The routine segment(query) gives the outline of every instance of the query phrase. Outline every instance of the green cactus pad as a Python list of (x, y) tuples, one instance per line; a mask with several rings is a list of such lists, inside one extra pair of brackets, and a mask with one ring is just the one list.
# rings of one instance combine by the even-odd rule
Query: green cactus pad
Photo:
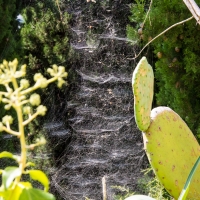
[[(200, 147), (197, 141), (192, 133), (186, 124), (181, 118), (181, 117), (168, 107), (156, 107), (151, 112), (151, 122), (150, 126), (147, 131), (143, 132), (144, 146), (149, 160), (158, 178), (163, 185), (170, 194), (176, 199), (178, 198), (183, 188), (189, 174), (193, 166), (197, 159), (200, 155)], [(192, 180), (189, 191), (187, 199), (200, 199), (200, 168), (198, 168)]]
[(138, 64), (133, 72), (132, 85), (134, 97), (134, 108), (135, 120), (138, 127), (141, 131), (143, 131), (147, 130), (150, 124), (150, 114), (152, 106), (153, 96), (154, 75), (153, 72), (152, 68), (148, 63), (146, 57), (143, 57)]

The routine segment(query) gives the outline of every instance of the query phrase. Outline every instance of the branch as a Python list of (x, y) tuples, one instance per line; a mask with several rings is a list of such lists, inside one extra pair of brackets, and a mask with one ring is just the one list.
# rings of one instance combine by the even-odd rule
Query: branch
[(183, 1), (186, 5), (196, 20), (199, 25), (200, 23), (200, 9), (194, 0), (183, 0)]
[[(174, 24), (166, 29), (162, 32), (156, 36), (144, 46), (140, 52), (133, 58), (133, 60), (137, 58), (143, 51), (146, 47), (156, 39), (171, 29), (176, 26), (184, 23), (194, 18), (193, 16), (185, 20), (179, 22), (175, 24)], [(129, 60), (131, 60), (130, 58)]]
[(3, 127), (3, 131), (5, 131), (10, 134), (17, 136), (20, 136), (20, 133), (12, 130), (11, 129), (4, 126)]
[(37, 117), (39, 114), (37, 112), (35, 113), (28, 118), (28, 119), (23, 122), (23, 126), (25, 126)]

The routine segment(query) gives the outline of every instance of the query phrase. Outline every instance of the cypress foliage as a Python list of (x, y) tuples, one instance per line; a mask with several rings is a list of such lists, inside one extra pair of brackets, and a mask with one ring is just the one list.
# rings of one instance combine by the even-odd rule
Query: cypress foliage
[(71, 54), (71, 50), (69, 40), (69, 25), (70, 16), (66, 11), (61, 18), (57, 8), (53, 1), (48, 1), (48, 0), (44, 2), (40, 1), (36, 1), (33, 5), (28, 6), (23, 10), (22, 14), (25, 20), (25, 23), (21, 30), (22, 46), (24, 53), (25, 59), (29, 65), (31, 69), (36, 70), (41, 70), (53, 64), (65, 65), (69, 65), (70, 58)]
[[(183, 24), (174, 27), (154, 41), (150, 45), (153, 50), (154, 57), (153, 60), (153, 64), (155, 68), (155, 74), (157, 86), (156, 95), (156, 101), (157, 105), (163, 105), (171, 107), (174, 110), (184, 119), (199, 139), (200, 137), (200, 79), (200, 36), (199, 34), (200, 26), (196, 23), (195, 18)], [(142, 47), (150, 40), (170, 26), (185, 19), (189, 18), (191, 14), (183, 2), (178, 0), (169, 1), (167, 0), (160, 1), (158, 0), (154, 0), (151, 9), (144, 25), (143, 23), (148, 9), (150, 1), (137, 0), (135, 4), (132, 4), (131, 9), (132, 14), (129, 18), (132, 24), (127, 27), (127, 34), (130, 39), (139, 40)], [(196, 4), (200, 4), (200, 0), (196, 0)], [(137, 28), (133, 28), (134, 25)]]
[[(33, 74), (40, 72), (48, 76), (48, 72), (47, 74), (45, 70), (54, 64), (65, 66), (67, 72), (70, 73), (71, 68), (71, 64), (73, 60), (73, 52), (70, 46), (69, 37), (70, 39), (70, 27), (69, 29), (70, 15), (66, 12), (60, 13), (55, 1), (49, 0), (44, 0), (42, 1), (36, 0), (25, 6), (21, 13), (25, 21), (20, 33), (21, 35), (21, 43), (23, 54), (24, 63), (27, 63), (28, 67), (28, 75), (31, 79)], [(55, 100), (57, 95), (66, 96), (66, 95), (55, 87), (55, 85), (51, 85), (45, 92), (42, 96), (43, 101), (48, 98), (51, 93), (52, 102), (54, 100), (53, 106), (57, 106), (55, 104), (59, 102)], [(68, 76), (71, 77), (71, 75)]]

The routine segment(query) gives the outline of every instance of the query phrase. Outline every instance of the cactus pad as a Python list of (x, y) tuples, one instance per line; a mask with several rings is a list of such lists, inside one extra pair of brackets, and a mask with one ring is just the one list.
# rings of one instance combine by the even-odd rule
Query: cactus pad
[[(147, 155), (150, 162), (158, 178), (163, 185), (170, 194), (176, 199), (178, 198), (190, 172), (193, 166), (197, 159), (200, 155), (200, 147), (197, 141), (192, 133), (186, 124), (181, 118), (181, 117), (168, 107), (156, 107), (151, 112), (151, 123), (149, 128), (143, 134), (144, 144)], [(200, 199), (200, 191), (199, 187), (200, 183), (200, 168), (198, 168), (192, 180), (187, 198), (188, 199)]]
[(154, 75), (153, 72), (152, 68), (148, 63), (146, 57), (143, 57), (138, 64), (133, 72), (132, 85), (134, 97), (134, 108), (135, 120), (138, 127), (141, 131), (143, 131), (147, 130), (150, 124), (150, 116), (152, 104), (153, 96)]

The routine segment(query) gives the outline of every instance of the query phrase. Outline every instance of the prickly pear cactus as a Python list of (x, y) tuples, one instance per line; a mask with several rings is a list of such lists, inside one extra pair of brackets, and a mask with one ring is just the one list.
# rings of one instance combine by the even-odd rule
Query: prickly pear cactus
[(143, 131), (147, 130), (150, 124), (150, 114), (152, 106), (153, 94), (154, 76), (152, 68), (148, 63), (146, 57), (143, 57), (138, 64), (133, 72), (132, 85), (134, 97), (134, 104), (135, 120), (138, 127), (141, 131)]
[[(148, 129), (143, 134), (144, 144), (147, 155), (150, 162), (157, 176), (160, 181), (164, 186), (169, 193), (176, 199), (178, 198), (190, 172), (193, 166), (197, 159), (200, 155), (200, 147), (197, 141), (192, 133), (186, 124), (181, 118), (181, 117), (168, 107), (156, 107), (151, 112), (151, 123)], [(200, 199), (200, 169), (198, 168), (192, 180), (187, 198), (193, 200)]]

